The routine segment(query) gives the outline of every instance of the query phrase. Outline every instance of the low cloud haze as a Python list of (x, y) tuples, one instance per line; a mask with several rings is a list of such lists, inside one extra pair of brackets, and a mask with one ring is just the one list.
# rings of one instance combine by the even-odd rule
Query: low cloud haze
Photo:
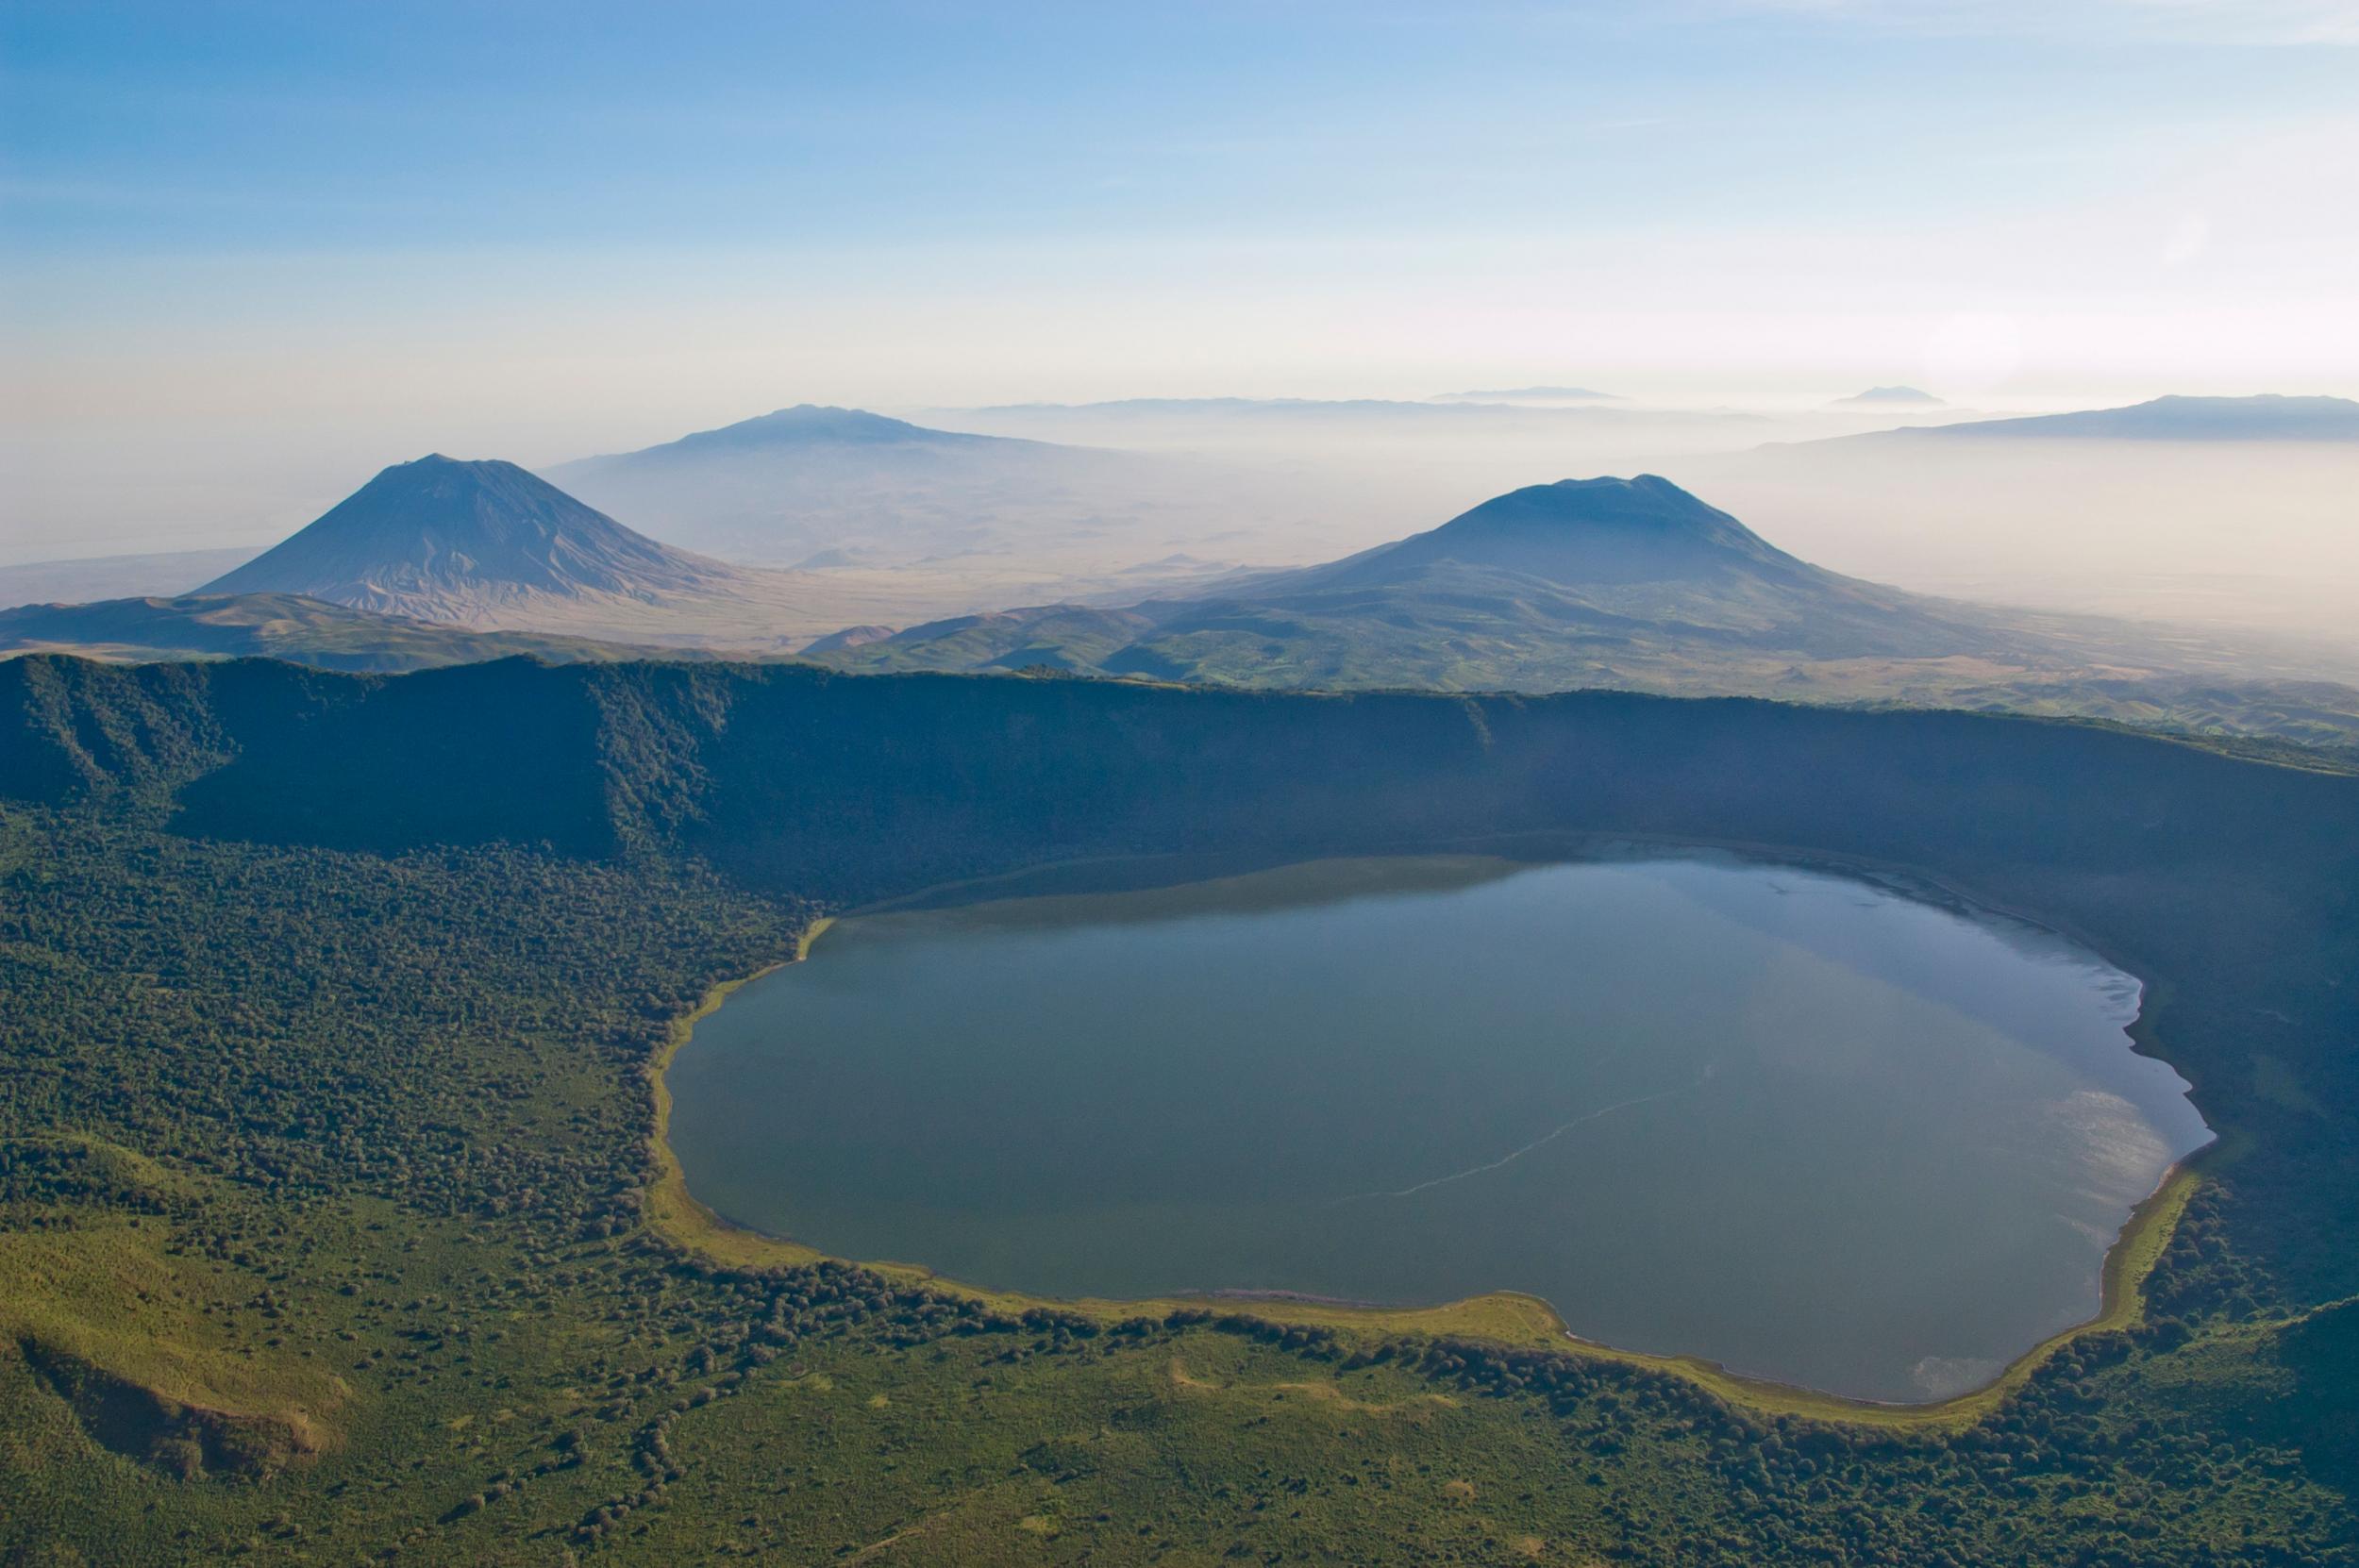
[[(1920, 417), (1831, 403), (1872, 386), (1923, 387), (1955, 418), (2126, 404), (2167, 392), (2359, 394), (2359, 203), (2351, 17), (2340, 5), (1707, 2), (1636, 15), (1607, 6), (1433, 10), (1213, 7), (1151, 17), (1052, 6), (984, 22), (932, 8), (705, 7), (560, 27), (536, 8), (410, 8), (406, 25), (373, 29), (310, 8), (20, 7), (10, 19), (0, 341), (11, 368), (0, 417), (0, 562), (269, 544), (387, 465), (434, 450), (547, 468), (809, 402), (883, 410), (936, 426), (1153, 454), (1033, 508), (1018, 484), (962, 525), (956, 490), (899, 476), (822, 509), (751, 556), (800, 555), (831, 517), (911, 508), (900, 542), (846, 539), (888, 557), (946, 547), (989, 597), (1185, 554), (1219, 564), (1299, 563), (1400, 536), (1515, 485), (1659, 469), (1827, 565), (1932, 591), (2335, 630), (2337, 593), (2357, 578), (2340, 453), (2088, 452), (2070, 460), (1755, 454)], [(1419, 402), (1468, 388), (1572, 385), (1614, 394), (1596, 414), (1531, 408), (1431, 420), (1374, 409), (1256, 413), (1030, 407), (1218, 397)]]

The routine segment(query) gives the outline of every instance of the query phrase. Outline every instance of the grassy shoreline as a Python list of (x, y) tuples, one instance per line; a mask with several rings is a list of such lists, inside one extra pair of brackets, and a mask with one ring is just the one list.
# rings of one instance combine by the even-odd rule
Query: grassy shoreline
[[(1478, 1340), (1513, 1347), (1553, 1350), (1675, 1375), (1748, 1411), (1899, 1430), (1954, 1429), (1973, 1425), (1997, 1409), (2050, 1358), (2084, 1335), (2136, 1326), (2144, 1317), (2143, 1287), (2211, 1163), (2226, 1157), (2224, 1141), (2217, 1139), (2167, 1169), (2154, 1191), (2134, 1207), (2102, 1259), (2099, 1310), (2087, 1320), (2061, 1330), (2018, 1356), (1984, 1385), (1941, 1400), (1916, 1405), (1862, 1400), (1740, 1374), (1700, 1357), (1631, 1351), (1581, 1338), (1542, 1297), (1502, 1290), (1427, 1308), (1394, 1308), (1314, 1301), (1294, 1296), (1222, 1295), (1136, 1299), (1055, 1298), (970, 1286), (912, 1263), (852, 1259), (890, 1276), (955, 1292), (1007, 1311), (1045, 1305), (1113, 1322), (1148, 1312), (1193, 1308), (1293, 1325), (1315, 1326), (1368, 1342), (1412, 1333)], [(649, 1229), (668, 1243), (720, 1263), (740, 1267), (801, 1266), (829, 1256), (806, 1244), (740, 1226), (694, 1198), (668, 1136), (672, 1100), (664, 1073), (701, 1022), (743, 986), (808, 958), (812, 945), (839, 918), (826, 915), (799, 932), (792, 957), (712, 987), (691, 1011), (673, 1022), (662, 1049), (644, 1070), (655, 1109), (650, 1147), (659, 1172), (644, 1206)], [(2132, 1032), (2140, 1049), (2155, 1056), (2143, 1010)]]
[[(678, 1052), (690, 1041), (696, 1024), (712, 1013), (737, 990), (807, 956), (812, 942), (835, 921), (831, 915), (815, 919), (797, 935), (794, 956), (711, 987), (692, 1010), (671, 1022), (664, 1044), (644, 1070), (654, 1111), (649, 1145), (658, 1174), (645, 1197), (644, 1211), (649, 1227), (668, 1240), (723, 1261), (755, 1266), (812, 1261), (820, 1256), (815, 1250), (730, 1226), (689, 1193), (683, 1169), (668, 1140), (673, 1100), (664, 1076)], [(743, 1255), (721, 1243), (733, 1237), (759, 1242), (760, 1246)]]

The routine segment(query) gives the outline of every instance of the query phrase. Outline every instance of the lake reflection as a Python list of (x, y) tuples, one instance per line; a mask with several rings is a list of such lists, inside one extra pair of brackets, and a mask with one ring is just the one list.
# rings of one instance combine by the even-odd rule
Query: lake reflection
[(2101, 1257), (2133, 1204), (2207, 1135), (2174, 1072), (2130, 1050), (2137, 982), (2056, 936), (1849, 876), (1700, 852), (1532, 865), (1463, 856), (1328, 861), (1158, 891), (1030, 898), (846, 920), (817, 942), (809, 959), (745, 987), (701, 1025), (670, 1071), (673, 1141), (695, 1194), (726, 1217), (847, 1257), (921, 1262), (967, 1282), (1073, 1297), (1261, 1288), (1380, 1303), (1432, 1303), (1502, 1288), (1544, 1295), (1580, 1334), (1633, 1349), (1700, 1354), (1742, 1371), (1862, 1397), (1920, 1401), (1973, 1385), (2049, 1334), (2095, 1312)]

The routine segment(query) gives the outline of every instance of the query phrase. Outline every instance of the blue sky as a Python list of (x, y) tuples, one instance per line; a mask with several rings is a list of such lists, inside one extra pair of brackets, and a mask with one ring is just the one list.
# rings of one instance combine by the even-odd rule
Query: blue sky
[(4, 418), (8, 471), (55, 508), (59, 475), (112, 448), (310, 438), (355, 451), (454, 428), (546, 458), (805, 398), (893, 404), (1228, 392), (1401, 395), (1522, 379), (1607, 380), (1665, 400), (1824, 394), (1858, 380), (1950, 378), (1953, 392), (2033, 401), (2167, 390), (2358, 391), (2359, 317), (2346, 282), (2359, 264), (2359, 0), (1673, 0), (1662, 5), (767, 5), (14, 4), (0, 21), (0, 341), (17, 367)]
[(1116, 6), (48, 5), (21, 0), (8, 10), (6, 71), (9, 251), (27, 259), (526, 245), (875, 243), (1122, 234), (1385, 233), (1432, 224), (1552, 233), (1587, 225), (1930, 220), (2083, 191), (2094, 169), (2133, 178), (2156, 159), (2253, 122), (2349, 113), (2359, 53), (2236, 21), (2250, 6), (2094, 5), (2116, 23), (2041, 34), (2030, 7), (1685, 7), (1473, 6)]

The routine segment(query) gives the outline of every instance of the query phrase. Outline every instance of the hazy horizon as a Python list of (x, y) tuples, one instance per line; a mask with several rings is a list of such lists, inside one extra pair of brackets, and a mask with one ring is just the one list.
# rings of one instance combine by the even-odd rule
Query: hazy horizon
[[(2099, 3), (2062, 15), (2010, 0), (1695, 0), (1633, 16), (1615, 7), (1209, 7), (1148, 15), (1054, 4), (979, 15), (937, 6), (627, 8), (406, 7), (403, 18), (303, 7), (16, 6), (5, 26), (0, 337), (14, 369), (0, 423), (0, 558), (18, 560), (270, 541), (387, 464), (434, 449), (537, 465), (642, 446), (804, 400), (896, 411), (1144, 396), (1427, 397), (1468, 389), (1573, 382), (1660, 407), (1801, 409), (1880, 384), (1913, 383), (1961, 407), (2017, 411), (2130, 403), (2161, 393), (2359, 392), (2359, 203), (2331, 171), (2359, 164), (2359, 19), (2336, 1)], [(1563, 474), (1503, 473), (1494, 490)]]

